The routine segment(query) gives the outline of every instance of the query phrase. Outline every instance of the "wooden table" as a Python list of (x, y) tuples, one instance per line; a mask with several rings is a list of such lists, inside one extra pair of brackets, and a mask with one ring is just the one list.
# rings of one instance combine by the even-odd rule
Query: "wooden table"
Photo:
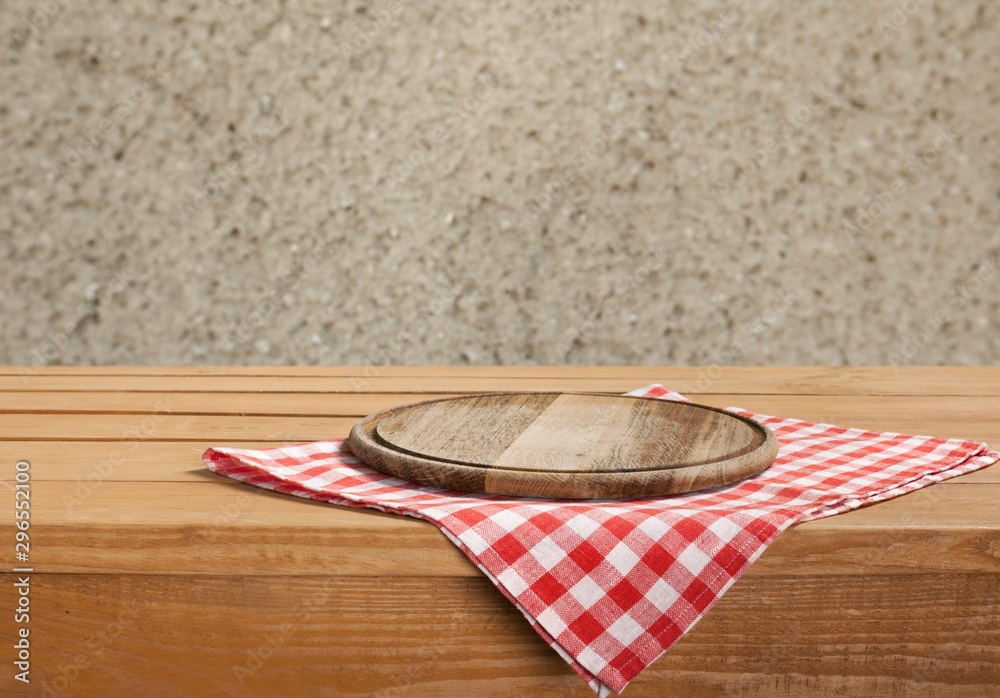
[[(619, 393), (654, 382), (666, 383), (700, 402), (876, 429), (976, 439), (1000, 446), (1000, 368), (554, 368), (550, 367), (98, 368), (0, 369), (1, 480), (12, 490), (19, 459), (30, 462), (31, 516), (29, 562), (14, 560), (14, 494), (5, 495), (3, 602), (0, 624), (0, 693), (88, 696), (333, 696), (593, 695), (581, 680), (535, 635), (523, 618), (433, 526), (417, 520), (331, 506), (251, 488), (206, 471), (199, 456), (210, 445), (259, 446), (343, 437), (361, 415), (431, 395), (504, 390), (568, 390)], [(629, 687), (628, 696), (942, 695), (1000, 695), (1000, 465), (872, 507), (795, 527), (784, 533), (694, 629)], [(31, 686), (13, 680), (17, 565), (33, 568), (30, 578)]]

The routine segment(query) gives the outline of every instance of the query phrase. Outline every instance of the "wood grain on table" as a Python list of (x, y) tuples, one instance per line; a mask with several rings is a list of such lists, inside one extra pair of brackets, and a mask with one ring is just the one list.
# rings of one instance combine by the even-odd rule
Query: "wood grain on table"
[[(331, 506), (248, 487), (206, 471), (199, 457), (207, 446), (261, 447), (345, 436), (359, 417), (396, 404), (445, 395), (504, 390), (620, 393), (655, 382), (668, 385), (698, 402), (852, 426), (1000, 442), (1000, 368), (351, 367), (253, 368), (187, 367), (0, 367), (0, 483), (12, 484), (17, 459), (30, 461), (32, 490), (32, 678), (25, 695), (39, 695), (45, 685), (65, 688), (60, 695), (402, 696), (535, 695), (588, 696), (591, 691), (533, 632), (523, 618), (434, 526), (409, 518)], [(1000, 466), (995, 466), (880, 504), (786, 530), (697, 626), (627, 688), (629, 696), (1000, 695)], [(6, 570), (13, 568), (13, 516), (4, 515)], [(0, 614), (0, 640), (11, 639), (13, 614)], [(0, 677), (0, 694), (20, 691), (9, 670)], [(12, 590), (13, 574), (4, 574), (3, 587)]]

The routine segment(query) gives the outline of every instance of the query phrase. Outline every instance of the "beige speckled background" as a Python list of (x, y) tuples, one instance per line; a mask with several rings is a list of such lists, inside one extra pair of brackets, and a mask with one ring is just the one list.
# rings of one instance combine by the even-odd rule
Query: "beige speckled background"
[(0, 18), (0, 363), (289, 363), (828, 363), (996, 363), (1000, 353), (1000, 26), (995, 4), (982, 1), (683, 2), (606, 0), (321, 2), (317, 0), (93, 3), (70, 0), (5, 3)]

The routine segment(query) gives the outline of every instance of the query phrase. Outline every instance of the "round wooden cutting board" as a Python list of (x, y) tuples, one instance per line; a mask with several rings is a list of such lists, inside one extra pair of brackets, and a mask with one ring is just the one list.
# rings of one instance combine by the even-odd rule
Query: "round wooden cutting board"
[(695, 404), (645, 398), (568, 393), (495, 393), (427, 401), (391, 408), (365, 417), (352, 430), (348, 444), (357, 457), (374, 469), (411, 481), (449, 489), (513, 496), (568, 498), (630, 498), (682, 493), (732, 483), (760, 473), (773, 462), (779, 447), (773, 432), (755, 421), (717, 409)]

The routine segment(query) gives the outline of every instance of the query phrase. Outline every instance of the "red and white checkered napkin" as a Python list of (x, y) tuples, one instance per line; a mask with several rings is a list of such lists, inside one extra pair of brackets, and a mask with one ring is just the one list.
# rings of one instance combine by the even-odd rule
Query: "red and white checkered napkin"
[[(860, 430), (730, 410), (768, 424), (782, 445), (775, 463), (761, 474), (742, 482), (696, 493), (625, 501), (567, 501), (476, 495), (418, 485), (379, 473), (360, 463), (339, 440), (258, 451), (224, 448), (206, 450), (204, 461), (214, 472), (271, 490), (353, 507), (365, 507), (423, 518), (436, 524), (525, 615), (534, 628), (601, 696), (620, 691), (697, 622), (782, 530), (797, 522), (834, 515), (984, 467), (1000, 458), (982, 443)], [(628, 394), (661, 399), (684, 400), (682, 396), (655, 384)]]

